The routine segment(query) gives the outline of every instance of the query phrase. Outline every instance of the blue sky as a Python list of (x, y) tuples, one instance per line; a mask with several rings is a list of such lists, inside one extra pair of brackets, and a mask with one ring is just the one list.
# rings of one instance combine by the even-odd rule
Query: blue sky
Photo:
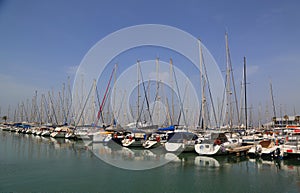
[(266, 104), (271, 108), (269, 82), (272, 80), (277, 108), (282, 107), (283, 114), (300, 113), (299, 90), (300, 80), (298, 76), (300, 68), (300, 36), (300, 4), (297, 0), (285, 1), (274, 0), (256, 1), (199, 1), (195, 0), (187, 1), (140, 1), (136, 0), (120, 1), (109, 0), (105, 1), (87, 0), (89, 1), (69, 0), (39, 1), (30, 0), (26, 1), (16, 0), (0, 0), (0, 88), (1, 92), (0, 99), (1, 114), (5, 114), (9, 103), (13, 106), (17, 103), (33, 96), (35, 90), (42, 93), (52, 89), (58, 90), (62, 87), (62, 83), (67, 81), (68, 76), (73, 77), (76, 69), (87, 52), (94, 44), (109, 34), (122, 28), (140, 24), (160, 24), (169, 25), (183, 30), (201, 39), (204, 44), (215, 58), (221, 69), (225, 71), (225, 45), (224, 34), (226, 30), (229, 34), (229, 43), (233, 68), (238, 83), (242, 77), (243, 56), (247, 56), (249, 90), (248, 91), (249, 104), (253, 104), (253, 114), (257, 114), (259, 104), (261, 103), (264, 115)]

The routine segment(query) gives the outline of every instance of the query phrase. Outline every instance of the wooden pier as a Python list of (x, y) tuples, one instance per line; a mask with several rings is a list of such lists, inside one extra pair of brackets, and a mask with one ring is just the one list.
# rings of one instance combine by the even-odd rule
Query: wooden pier
[(228, 150), (230, 154), (231, 153), (235, 153), (236, 155), (237, 156), (246, 155), (248, 151), (252, 146), (253, 148), (253, 145), (249, 145), (245, 146), (242, 146), (234, 148)]

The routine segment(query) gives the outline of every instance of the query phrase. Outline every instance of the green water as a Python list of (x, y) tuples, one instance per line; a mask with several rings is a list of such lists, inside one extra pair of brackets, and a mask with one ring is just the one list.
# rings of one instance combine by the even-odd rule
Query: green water
[[(251, 160), (244, 157), (238, 158), (234, 156), (228, 157), (205, 158), (192, 153), (179, 155), (174, 161), (154, 169), (133, 171), (131, 170), (121, 169), (106, 163), (93, 154), (83, 142), (78, 142), (66, 140), (56, 140), (49, 138), (44, 138), (33, 136), (0, 131), (0, 192), (101, 192), (105, 193), (114, 192), (126, 193), (139, 192), (157, 193), (162, 192), (183, 192), (187, 193), (196, 192), (266, 192), (274, 193), (293, 192), (300, 192), (300, 161), (296, 160), (286, 160), (277, 162), (273, 161)], [(128, 160), (128, 157), (123, 156), (123, 158)]]

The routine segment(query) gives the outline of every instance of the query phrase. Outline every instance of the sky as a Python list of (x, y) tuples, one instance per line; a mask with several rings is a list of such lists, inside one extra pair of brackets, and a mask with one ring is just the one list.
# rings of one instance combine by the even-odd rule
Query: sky
[[(272, 117), (270, 86), (270, 80), (272, 83), (277, 114), (300, 114), (299, 88), (300, 80), (298, 75), (300, 70), (300, 11), (300, 2), (295, 0), (286, 1), (274, 0), (235, 1), (231, 0), (226, 1), (194, 0), (183, 1), (179, 0), (154, 1), (134, 0), (121, 1), (111, 0), (90, 0), (86, 1), (74, 0), (55, 0), (51, 1), (39, 0), (0, 0), (0, 115), (7, 115), (8, 105), (12, 109), (19, 103), (33, 97), (35, 90), (39, 93), (46, 93), (50, 90), (58, 90), (62, 88), (62, 84), (67, 82), (69, 76), (72, 82), (77, 68), (86, 54), (99, 40), (116, 31), (126, 27), (143, 24), (160, 24), (175, 27), (184, 31), (201, 40), (214, 58), (225, 76), (226, 63), (225, 56), (225, 32), (229, 33), (229, 44), (232, 63), (238, 89), (242, 78), (243, 57), (247, 57), (247, 70), (248, 104), (252, 106), (253, 117), (257, 117), (260, 108), (265, 119)], [(163, 58), (163, 53), (158, 53), (140, 58), (155, 60), (158, 54)]]

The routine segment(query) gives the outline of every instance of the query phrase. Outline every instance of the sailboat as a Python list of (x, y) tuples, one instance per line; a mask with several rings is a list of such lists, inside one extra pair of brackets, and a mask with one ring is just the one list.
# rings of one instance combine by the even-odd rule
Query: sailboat
[(165, 144), (166, 143), (168, 138), (168, 134), (166, 132), (158, 131), (153, 133), (148, 137), (148, 139), (143, 143), (143, 147), (146, 149), (155, 148)]
[(233, 148), (239, 146), (239, 144), (237, 140), (234, 144), (231, 140), (230, 142), (224, 132), (220, 131), (213, 131), (209, 133), (210, 135), (208, 139), (204, 139), (201, 143), (195, 145), (195, 150), (199, 155), (212, 156), (225, 154), (229, 154), (228, 153), (229, 148)]
[(197, 135), (194, 133), (187, 131), (186, 127), (182, 129), (178, 129), (176, 130), (168, 136), (168, 139), (166, 143), (165, 144), (165, 150), (169, 152), (174, 152), (178, 153), (183, 152), (194, 152), (194, 147), (198, 142), (198, 135)]

